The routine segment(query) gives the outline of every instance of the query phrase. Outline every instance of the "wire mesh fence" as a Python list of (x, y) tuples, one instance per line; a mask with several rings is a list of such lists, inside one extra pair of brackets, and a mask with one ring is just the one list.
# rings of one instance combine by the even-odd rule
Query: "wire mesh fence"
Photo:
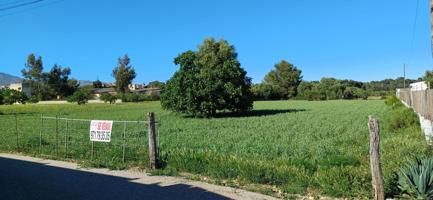
[[(81, 161), (91, 161), (92, 165), (117, 168), (133, 164), (136, 165), (146, 165), (149, 159), (148, 150), (148, 121), (113, 121), (111, 136), (111, 142), (102, 142), (90, 141), (90, 119), (75, 119), (56, 116), (30, 115), (25, 114), (23, 115), (17, 114), (15, 115), (6, 115), (0, 116), (0, 129), (1, 133), (0, 144), (0, 149), (7, 151), (14, 151), (27, 153), (53, 159), (61, 159)], [(160, 122), (155, 122), (158, 131)]]

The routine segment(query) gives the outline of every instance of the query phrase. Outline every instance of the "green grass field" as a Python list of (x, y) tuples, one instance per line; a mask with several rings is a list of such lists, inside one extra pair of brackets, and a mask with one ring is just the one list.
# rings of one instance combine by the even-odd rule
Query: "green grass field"
[[(153, 173), (160, 174), (176, 174), (183, 172), (204, 176), (217, 183), (270, 193), (273, 186), (284, 194), (319, 195), (342, 197), (371, 197), (371, 184), (368, 151), (369, 139), (367, 124), (368, 115), (373, 115), (383, 121), (390, 110), (382, 101), (327, 101), (319, 102), (297, 101), (277, 101), (255, 102), (253, 112), (243, 116), (226, 115), (222, 114), (216, 118), (193, 118), (181, 116), (162, 110), (158, 102), (152, 102), (111, 105), (106, 104), (72, 105), (26, 105), (0, 106), (0, 130), (2, 134), (0, 146), (1, 151), (16, 151), (15, 119), (13, 113), (18, 113), (19, 148), (23, 153), (39, 156), (39, 148), (40, 114), (47, 116), (59, 115), (63, 117), (92, 119), (133, 120), (145, 120), (147, 112), (155, 112), (156, 119), (161, 121), (159, 132), (160, 153), (165, 165), (164, 169)], [(121, 125), (114, 129), (111, 144), (95, 144), (96, 154), (91, 162), (89, 158), (88, 123), (71, 124), (69, 152), (66, 156), (62, 146), (64, 124), (60, 124), (58, 143), (53, 144), (55, 135), (54, 120), (45, 121), (44, 139), (42, 153), (53, 156), (71, 158), (83, 163), (102, 167), (119, 168), (147, 165), (146, 128), (138, 124), (128, 127), (127, 163), (123, 163), (121, 158), (122, 150), (122, 141), (119, 136), (122, 129)], [(425, 143), (424, 138), (419, 129), (414, 127), (393, 133), (381, 131), (381, 150), (386, 192), (391, 195), (396, 187), (395, 173), (406, 157), (431, 155), (431, 150)], [(57, 152), (52, 149), (57, 144), (61, 146)]]

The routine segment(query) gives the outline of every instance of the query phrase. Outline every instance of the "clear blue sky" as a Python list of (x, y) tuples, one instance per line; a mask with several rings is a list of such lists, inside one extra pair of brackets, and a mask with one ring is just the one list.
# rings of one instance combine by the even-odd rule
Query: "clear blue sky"
[(417, 0), (279, 0), (157, 0), (65, 0), (61, 1), (47, 0), (34, 5), (11, 10), (1, 11), (2, 5), (16, 0), (0, 0), (0, 71), (19, 76), (29, 52), (43, 56), (45, 70), (50, 69), (55, 63), (72, 68), (72, 77), (82, 80), (94, 80), (98, 78), (104, 81), (112, 81), (111, 72), (119, 56), (129, 54), (138, 75), (134, 82), (138, 83), (169, 79), (177, 68), (173, 63), (173, 59), (181, 52), (195, 48), (207, 37), (224, 38), (236, 47), (239, 60), (254, 82), (260, 82), (273, 65), (282, 59), (289, 61), (301, 69), (305, 80), (317, 80), (324, 76), (365, 81), (393, 78), (402, 75), (403, 62), (408, 65), (408, 77), (413, 78), (421, 76), (428, 69), (433, 69), (433, 60), (431, 54), (429, 4), (429, 0), (418, 0), (418, 16), (414, 27)]

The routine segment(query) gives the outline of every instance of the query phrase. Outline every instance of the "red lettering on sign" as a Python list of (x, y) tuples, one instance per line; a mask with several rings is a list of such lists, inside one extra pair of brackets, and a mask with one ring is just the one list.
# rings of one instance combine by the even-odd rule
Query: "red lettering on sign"
[(98, 122), (97, 126), (97, 130), (102, 131), (106, 131), (110, 130), (110, 125), (112, 124), (105, 122)]

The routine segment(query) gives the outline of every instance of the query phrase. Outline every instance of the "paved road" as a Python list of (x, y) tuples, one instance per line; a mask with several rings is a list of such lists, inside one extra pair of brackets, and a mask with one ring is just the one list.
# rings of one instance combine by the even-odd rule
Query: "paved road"
[[(128, 178), (110, 175), (102, 173), (97, 173), (80, 170), (52, 166), (52, 162), (63, 163), (58, 161), (45, 161), (31, 162), (20, 159), (14, 159), (0, 154), (0, 199), (4, 200), (13, 199), (39, 199), (43, 200), (56, 199), (89, 199), (93, 200), (102, 199), (106, 200), (137, 199), (209, 199), (224, 200), (229, 198), (225, 196), (194, 186), (186, 182), (185, 183), (179, 182), (172, 184), (162, 184), (155, 182), (148, 184), (143, 183), (142, 178)], [(263, 195), (253, 196), (248, 192), (244, 192), (251, 196), (232, 196), (235, 198), (241, 198), (268, 199), (268, 197)], [(235, 190), (232, 189), (225, 191), (225, 187), (215, 186), (215, 187), (224, 192)], [(45, 164), (40, 162), (47, 162)]]

